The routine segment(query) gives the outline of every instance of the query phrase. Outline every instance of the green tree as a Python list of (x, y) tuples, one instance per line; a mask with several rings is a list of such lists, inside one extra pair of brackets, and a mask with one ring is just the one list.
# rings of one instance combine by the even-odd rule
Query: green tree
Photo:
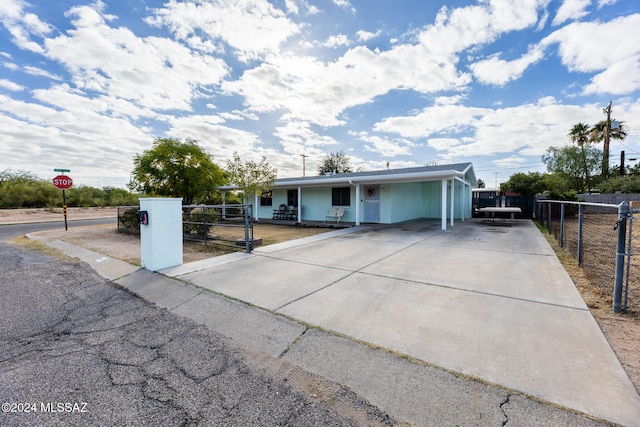
[(478, 179), (477, 182), (477, 188), (485, 188), (486, 186), (485, 182), (482, 179)]
[(152, 148), (134, 157), (134, 167), (130, 189), (154, 196), (181, 197), (184, 204), (200, 203), (212, 196), (219, 186), (225, 184), (225, 177), (222, 169), (213, 163), (209, 155), (192, 139), (187, 138), (184, 142), (171, 138), (157, 138), (154, 142)]
[(249, 197), (253, 195), (261, 195), (264, 191), (268, 191), (272, 187), (277, 175), (277, 169), (269, 165), (266, 156), (262, 157), (261, 161), (257, 163), (253, 161), (242, 161), (238, 153), (234, 152), (232, 160), (228, 160), (226, 170), (228, 176), (231, 183), (235, 184), (243, 193), (244, 203), (249, 203)]
[(600, 184), (599, 188), (602, 193), (614, 193), (618, 191), (624, 193), (640, 193), (640, 176), (636, 175), (625, 175), (623, 176), (614, 176)]
[(500, 188), (503, 190), (515, 192), (527, 196), (534, 196), (547, 190), (547, 186), (543, 174), (536, 172), (531, 172), (527, 173), (518, 173), (511, 175), (507, 181), (501, 184)]
[(602, 151), (594, 147), (589, 146), (584, 149), (584, 156), (581, 148), (574, 146), (565, 146), (560, 148), (556, 147), (551, 147), (547, 150), (547, 154), (542, 156), (542, 160), (545, 164), (549, 173), (557, 175), (565, 180), (567, 189), (583, 192), (587, 189), (584, 163), (586, 163), (586, 169), (592, 175), (597, 170), (602, 158)]
[(6, 170), (0, 173), (0, 207), (5, 208), (19, 208), (52, 207), (62, 203), (61, 190), (57, 190), (50, 181), (43, 180), (28, 172), (14, 172), (10, 170)]
[(589, 126), (585, 123), (579, 122), (572, 127), (569, 133), (570, 140), (577, 145), (581, 149), (582, 159), (582, 163), (583, 171), (585, 178), (587, 191), (591, 192), (591, 181), (586, 157), (585, 146), (589, 144), (590, 140), (590, 134), (591, 130)]
[(338, 152), (332, 152), (328, 154), (323, 158), (321, 163), (318, 168), (318, 172), (321, 176), (327, 173), (348, 173), (353, 171), (350, 164), (350, 158), (342, 151)]

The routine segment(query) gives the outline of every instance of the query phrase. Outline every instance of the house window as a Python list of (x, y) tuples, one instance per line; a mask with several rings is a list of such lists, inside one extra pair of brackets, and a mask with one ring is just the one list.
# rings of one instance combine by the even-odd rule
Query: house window
[(270, 191), (266, 191), (262, 193), (260, 197), (260, 206), (272, 206), (273, 199), (272, 198), (272, 192)]
[(287, 205), (297, 207), (298, 205), (298, 191), (294, 189), (292, 190), (288, 190), (287, 193)]
[(339, 187), (337, 188), (332, 188), (332, 206), (350, 206), (350, 187)]

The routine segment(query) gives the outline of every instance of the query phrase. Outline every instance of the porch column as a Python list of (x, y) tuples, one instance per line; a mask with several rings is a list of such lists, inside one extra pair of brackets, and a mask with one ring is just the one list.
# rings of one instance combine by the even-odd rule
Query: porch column
[(466, 205), (465, 201), (467, 196), (466, 183), (467, 182), (462, 182), (461, 199), (461, 220), (463, 223), (465, 219)]
[(451, 184), (450, 215), (450, 224), (453, 228), (454, 224), (455, 206), (455, 180), (453, 179), (451, 180)]
[(441, 203), (441, 230), (446, 231), (447, 227), (447, 190), (447, 180), (442, 178)]
[(356, 194), (355, 193), (356, 203), (356, 208), (355, 213), (356, 217), (355, 221), (355, 225), (358, 226), (360, 225), (360, 184), (355, 184), (355, 188)]
[(298, 187), (297, 192), (298, 201), (297, 206), (297, 221), (300, 225), (302, 222), (302, 206), (301, 199), (301, 187)]
[(254, 217), (255, 221), (259, 221), (258, 214), (259, 200), (260, 202), (258, 194), (256, 192), (254, 199)]

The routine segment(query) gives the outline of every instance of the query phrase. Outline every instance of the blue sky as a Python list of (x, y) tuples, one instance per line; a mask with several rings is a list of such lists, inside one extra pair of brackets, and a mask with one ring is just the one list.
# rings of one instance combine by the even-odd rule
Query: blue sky
[(443, 2), (416, 0), (110, 0), (87, 2), (72, 0), (3, 0), (0, 8), (0, 169), (31, 171), (44, 179), (54, 177), (54, 168), (69, 168), (75, 184), (123, 187), (128, 182), (134, 155), (150, 148), (155, 137), (194, 138), (223, 167), (235, 151), (245, 160), (266, 156), (281, 178), (301, 176), (304, 153), (308, 175), (316, 173), (318, 163), (326, 153), (344, 150), (355, 169), (372, 170), (438, 164), (473, 161), (477, 175), (491, 187), (517, 172), (545, 171), (541, 158), (548, 147), (569, 144), (567, 133), (577, 121), (592, 124), (604, 119), (603, 108), (613, 101), (613, 118), (625, 121), (630, 133), (625, 141), (611, 143), (611, 164), (618, 164), (621, 149), (640, 160), (640, 3), (636, 0), (458, 0)]

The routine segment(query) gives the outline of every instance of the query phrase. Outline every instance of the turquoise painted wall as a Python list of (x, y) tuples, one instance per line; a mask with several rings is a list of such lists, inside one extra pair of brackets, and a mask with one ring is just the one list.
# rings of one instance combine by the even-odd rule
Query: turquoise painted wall
[[(322, 188), (309, 188), (303, 187), (301, 191), (302, 209), (302, 220), (317, 221), (323, 221), (327, 212), (331, 209), (332, 195), (332, 191), (330, 187)], [(272, 193), (273, 200), (272, 206), (258, 207), (258, 218), (264, 218), (271, 219), (273, 214), (273, 210), (278, 208), (279, 204), (287, 204), (287, 189), (274, 189)], [(344, 206), (345, 210), (345, 217), (344, 221), (355, 222), (355, 188), (351, 186), (350, 195), (351, 206)]]
[[(434, 182), (384, 184), (380, 185), (380, 222), (387, 224), (422, 218), (428, 218), (439, 219), (441, 214), (441, 181)], [(302, 220), (323, 221), (327, 212), (331, 207), (331, 187), (324, 188), (302, 188)], [(461, 200), (465, 199), (464, 211), (466, 220), (471, 217), (471, 188), (455, 180), (455, 219), (460, 219), (462, 212)], [(258, 207), (258, 218), (272, 218), (273, 210), (278, 208), (280, 204), (287, 204), (287, 189), (273, 189), (273, 206)], [(356, 201), (355, 192), (355, 187), (351, 186), (350, 191), (351, 206), (345, 207), (345, 221), (356, 222), (356, 202), (360, 203), (360, 212), (362, 221), (363, 207), (361, 201)], [(451, 216), (449, 211), (451, 193), (448, 191), (447, 206), (447, 217)], [(463, 192), (463, 187), (467, 188)]]

